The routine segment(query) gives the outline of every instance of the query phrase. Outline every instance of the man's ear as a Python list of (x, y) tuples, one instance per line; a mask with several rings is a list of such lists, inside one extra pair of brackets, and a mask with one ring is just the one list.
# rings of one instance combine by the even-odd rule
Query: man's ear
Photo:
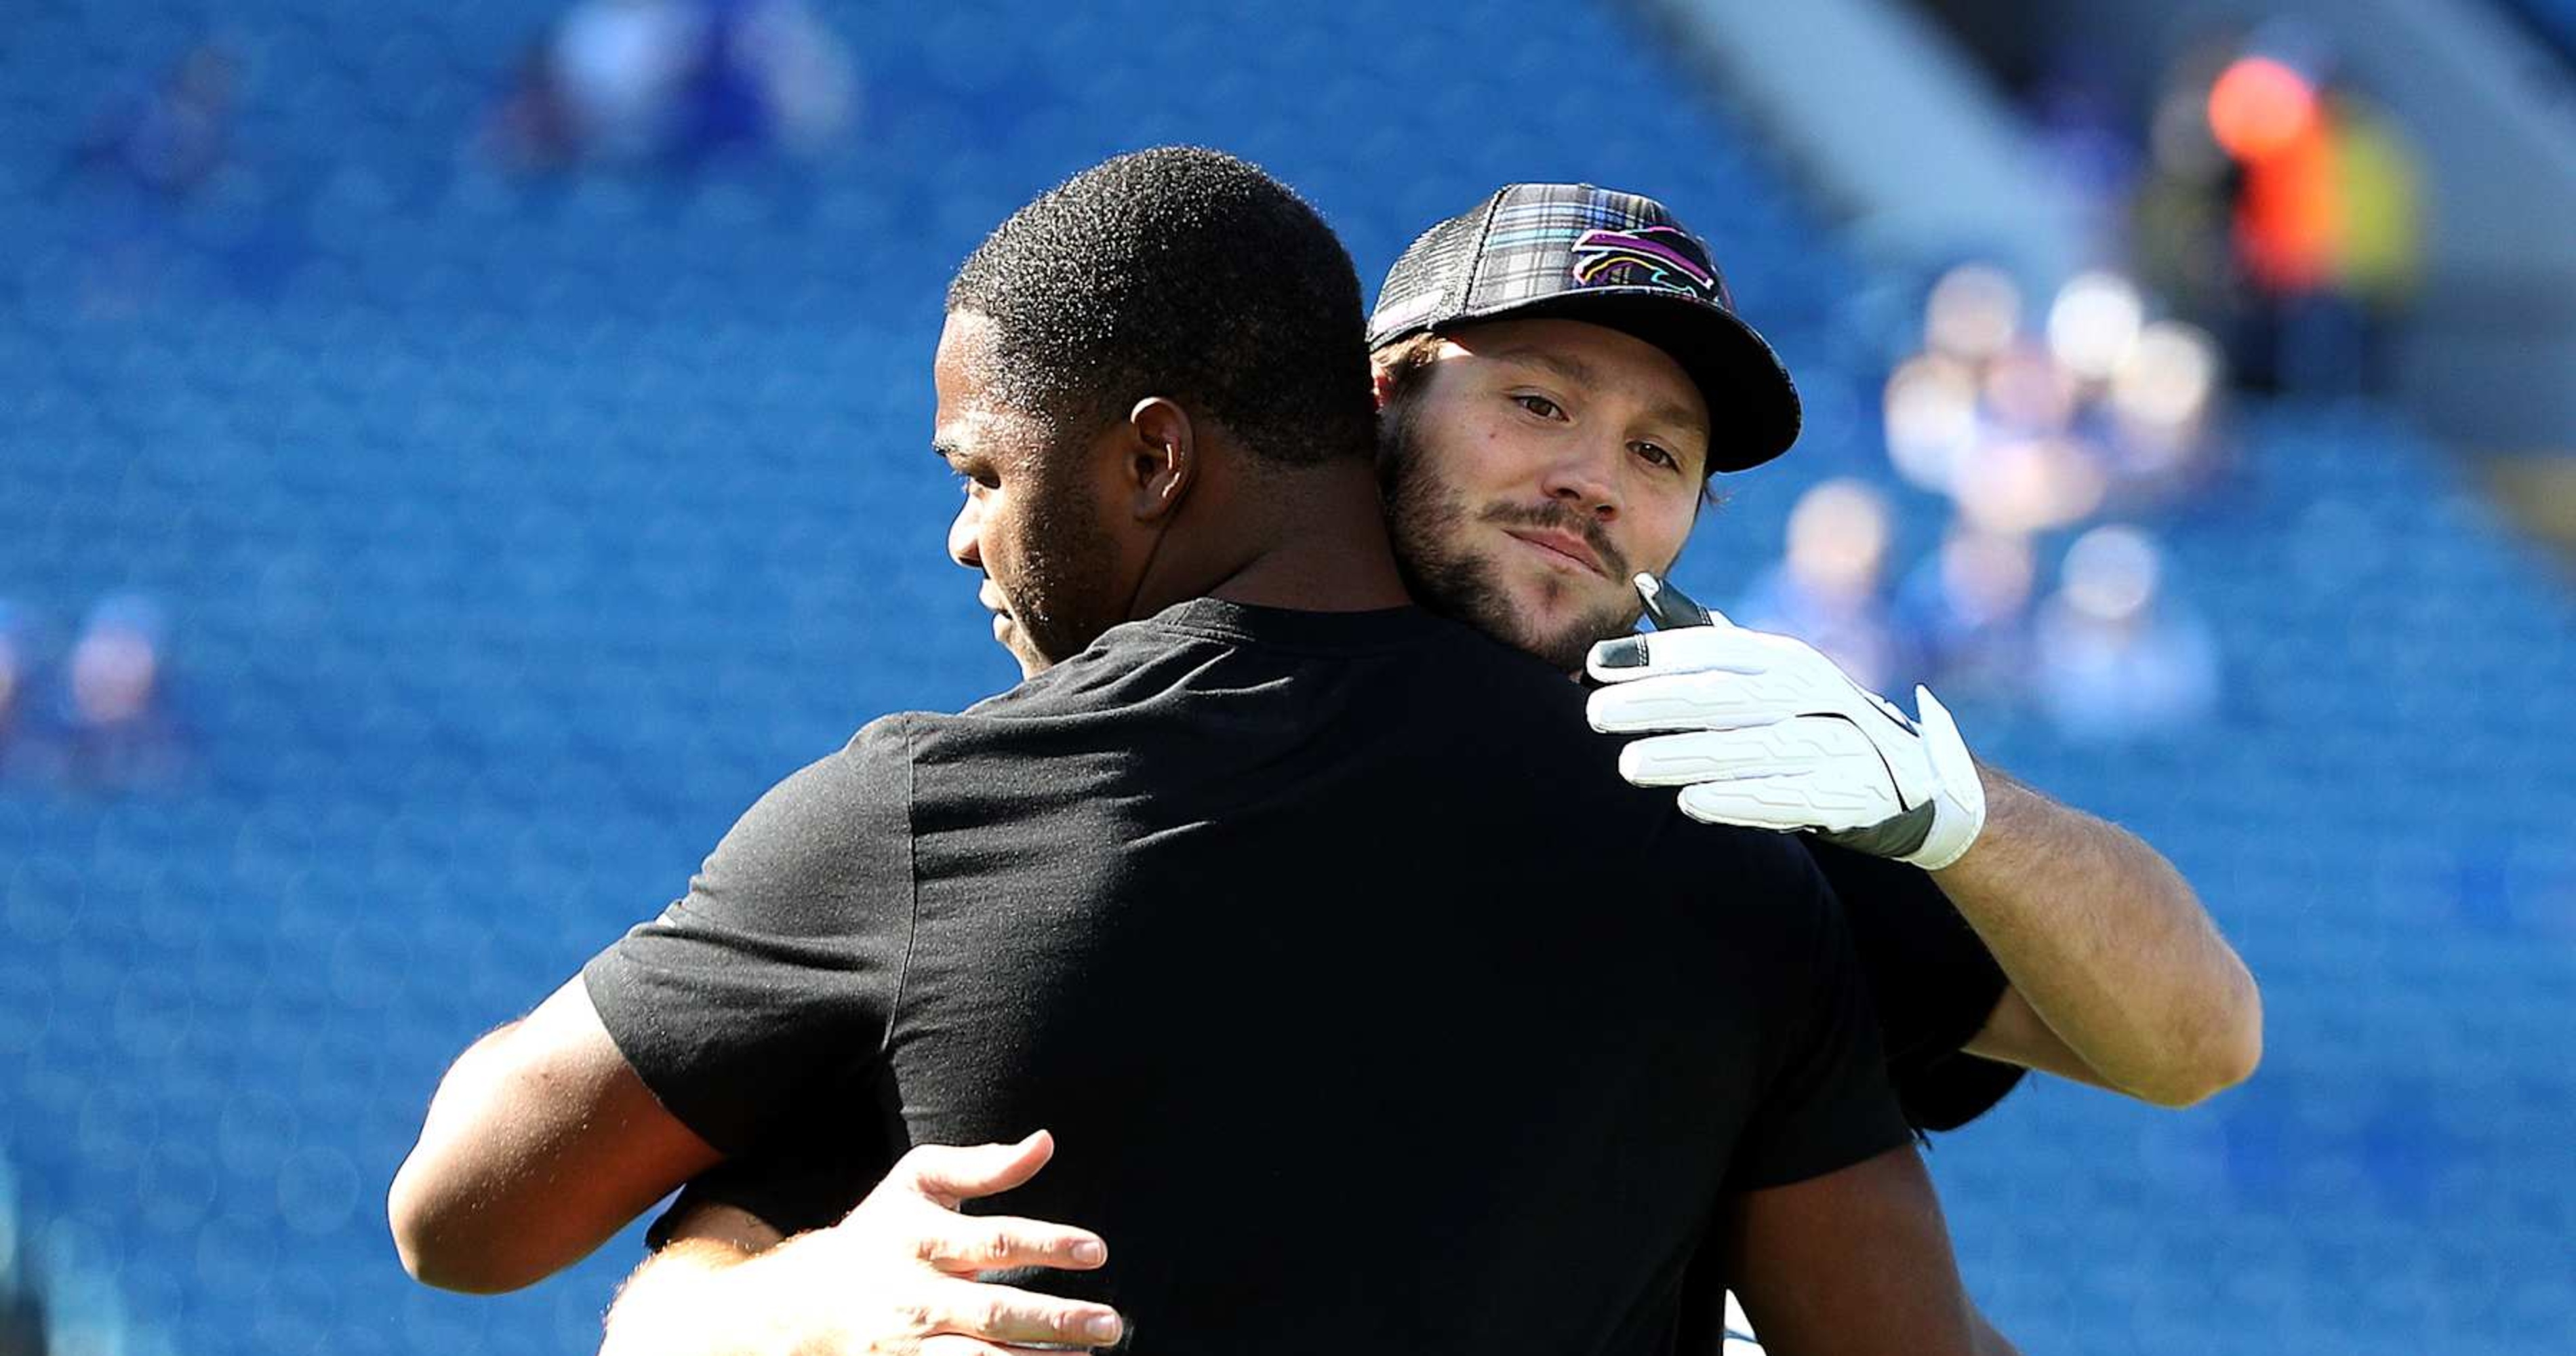
[(1373, 362), (1371, 366), (1373, 390), (1376, 407), (1383, 412), (1396, 389), (1396, 377), (1392, 368)]
[(1179, 405), (1164, 397), (1145, 397), (1133, 407), (1128, 420), (1131, 436), (1120, 483), (1137, 522), (1152, 522), (1170, 515), (1194, 485), (1197, 466), (1195, 431), (1190, 415)]

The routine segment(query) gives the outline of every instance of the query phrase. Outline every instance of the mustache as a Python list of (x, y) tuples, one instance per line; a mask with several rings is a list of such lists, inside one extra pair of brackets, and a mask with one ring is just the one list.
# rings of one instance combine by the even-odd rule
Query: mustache
[(1625, 555), (1613, 545), (1605, 528), (1598, 519), (1552, 500), (1533, 505), (1498, 502), (1490, 505), (1479, 514), (1480, 520), (1504, 526), (1517, 526), (1559, 530), (1581, 537), (1600, 560), (1611, 578), (1622, 581), (1633, 574)]

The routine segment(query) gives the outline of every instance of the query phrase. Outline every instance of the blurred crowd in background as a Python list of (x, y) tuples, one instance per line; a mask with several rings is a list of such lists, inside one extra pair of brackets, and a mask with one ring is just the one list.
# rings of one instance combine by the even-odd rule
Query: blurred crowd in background
[[(489, 111), (480, 128), (458, 129), (471, 154), (510, 173), (541, 174), (600, 167), (680, 173), (727, 155), (822, 155), (851, 128), (860, 91), (849, 48), (799, 0), (581, 0), (543, 27), (521, 56), (506, 87), (489, 92)], [(242, 80), (256, 77), (228, 39), (209, 35), (158, 71), (138, 71), (135, 87), (111, 95), (71, 156), (74, 169), (122, 180), (138, 190), (177, 202), (206, 192), (224, 172), (257, 152), (238, 145), (235, 123)]]
[[(799, 0), (580, 0), (532, 38), (503, 86), (481, 92), (485, 110), (474, 124), (454, 127), (461, 172), (540, 182), (584, 171), (682, 177), (717, 163), (827, 156), (855, 128), (861, 87), (850, 49)], [(100, 317), (132, 312), (183, 271), (211, 262), (214, 285), (252, 296), (278, 295), (313, 254), (306, 203), (263, 173), (263, 149), (240, 131), (245, 82), (260, 79), (259, 65), (237, 40), (217, 32), (201, 36), (160, 66), (136, 69), (129, 87), (109, 93), (61, 166), (62, 186), (89, 198), (95, 221), (80, 288), (82, 308)]]
[[(2134, 738), (2205, 717), (2219, 697), (2225, 667), (2205, 627), (2173, 598), (2153, 522), (2224, 489), (2229, 389), (2359, 392), (2375, 388), (2387, 339), (2415, 286), (2425, 215), (2405, 138), (2343, 81), (2323, 45), (2285, 28), (2207, 42), (2176, 65), (2147, 123), (2115, 114), (2073, 59), (2032, 94), (2032, 114), (2064, 170), (2094, 193), (2102, 267), (2035, 293), (2000, 268), (1963, 263), (1927, 288), (1917, 342), (1892, 365), (1883, 399), (1887, 475), (1818, 485), (1798, 508), (1777, 564), (1741, 598), (1739, 621), (1815, 639), (1866, 685), (1900, 689), (1915, 680), (2033, 706), (2076, 738)], [(851, 47), (800, 0), (579, 0), (534, 37), (477, 127), (456, 128), (468, 170), (526, 181), (585, 174), (688, 176), (724, 160), (826, 157), (859, 127), (860, 81)], [(85, 302), (108, 314), (148, 304), (183, 214), (228, 197), (234, 217), (224, 286), (281, 288), (301, 257), (295, 204), (262, 198), (256, 159), (233, 125), (241, 81), (257, 77), (221, 38), (206, 38), (107, 101), (66, 162), (99, 207)], [(31, 616), (0, 608), (0, 774), (82, 785), (166, 783), (185, 760), (159, 674), (166, 626), (144, 599), (106, 600), (57, 654)], [(1887, 498), (1924, 492), (1947, 502), (1948, 526), (1908, 556)], [(142, 670), (140, 679), (100, 676), (118, 665)]]

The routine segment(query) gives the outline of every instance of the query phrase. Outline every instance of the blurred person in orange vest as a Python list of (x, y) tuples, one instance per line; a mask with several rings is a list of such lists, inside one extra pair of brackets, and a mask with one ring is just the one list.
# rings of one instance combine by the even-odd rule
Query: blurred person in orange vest
[(2387, 386), (2390, 336), (2411, 307), (2420, 279), (2426, 208), (2417, 156), (2400, 130), (2370, 100), (2348, 89), (2329, 89), (2325, 102), (2333, 143), (2333, 170), (2341, 213), (2335, 270), (2341, 290), (2357, 307), (2361, 329), (2359, 385), (2373, 392)]
[(2219, 74), (2208, 95), (2211, 134), (2237, 167), (2238, 187), (2232, 214), (2231, 248), (2249, 303), (2236, 347), (2236, 362), (2246, 385), (2265, 390), (2311, 385), (2323, 363), (2314, 322), (2335, 276), (2342, 212), (2332, 133), (2312, 78), (2286, 62), (2267, 55), (2246, 55)]

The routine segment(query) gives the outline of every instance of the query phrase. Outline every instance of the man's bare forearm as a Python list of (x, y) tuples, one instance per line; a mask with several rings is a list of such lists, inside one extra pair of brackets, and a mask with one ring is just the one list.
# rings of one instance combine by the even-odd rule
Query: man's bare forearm
[[(2254, 980), (2211, 921), (2189, 883), (2160, 853), (2130, 832), (2056, 802), (1991, 769), (1980, 767), (1989, 810), (1985, 828), (1965, 856), (1932, 876), (1988, 945), (2023, 1000), (2054, 1037), (2104, 1085), (2158, 1105), (2186, 1106), (2246, 1079), (2261, 1057), (2261, 1006)], [(1973, 1053), (2049, 1068), (1999, 1008), (1996, 1020), (1966, 1047)]]
[(796, 1350), (798, 1342), (769, 1316), (779, 1311), (752, 1293), (759, 1288), (759, 1269), (744, 1266), (758, 1253), (729, 1243), (696, 1238), (679, 1240), (649, 1256), (625, 1282), (606, 1316), (601, 1356), (764, 1356)]

